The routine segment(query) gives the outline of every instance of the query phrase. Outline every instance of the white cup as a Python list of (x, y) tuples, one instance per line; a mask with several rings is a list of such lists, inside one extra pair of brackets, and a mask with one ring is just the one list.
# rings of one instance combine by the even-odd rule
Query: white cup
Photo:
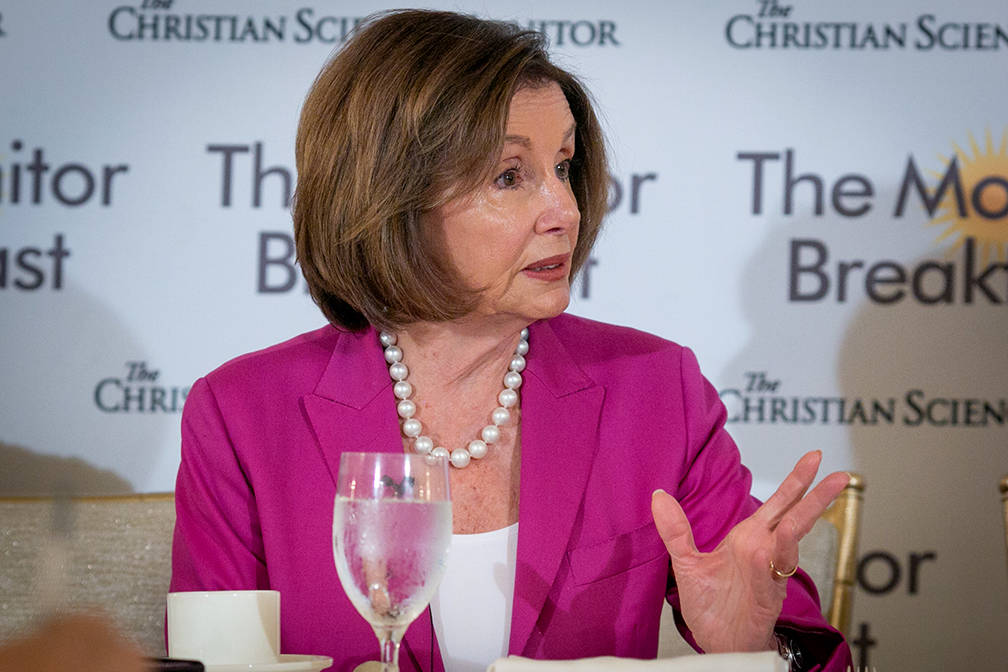
[(168, 655), (173, 658), (194, 659), (209, 665), (220, 664), (269, 663), (278, 661), (280, 653), (280, 596), (277, 590), (244, 590), (240, 591), (201, 591), (168, 593), (167, 600)]

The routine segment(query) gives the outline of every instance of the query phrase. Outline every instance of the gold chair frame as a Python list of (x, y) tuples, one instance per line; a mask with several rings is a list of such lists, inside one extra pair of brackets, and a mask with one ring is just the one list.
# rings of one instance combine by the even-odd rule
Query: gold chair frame
[(850, 472), (850, 481), (834, 502), (821, 517), (838, 529), (837, 550), (837, 562), (829, 605), (824, 613), (829, 623), (847, 637), (849, 633), (852, 611), (853, 595), (857, 579), (857, 559), (862, 505), (865, 487), (865, 478), (858, 473)]

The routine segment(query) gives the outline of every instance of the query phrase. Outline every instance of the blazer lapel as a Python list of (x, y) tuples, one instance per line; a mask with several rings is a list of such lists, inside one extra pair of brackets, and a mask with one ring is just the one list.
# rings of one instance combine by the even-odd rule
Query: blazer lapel
[(578, 513), (597, 447), (597, 430), (605, 390), (580, 370), (547, 322), (539, 322), (530, 327), (530, 350), (522, 392), (521, 462), (517, 562), (509, 647), (510, 654), (522, 654), (542, 610), (564, 555)]
[[(335, 488), (340, 457), (343, 452), (398, 452), (402, 450), (400, 430), (391, 389), (392, 384), (377, 336), (373, 328), (361, 333), (341, 333), (322, 377), (312, 393), (303, 397), (304, 409), (315, 435)], [(429, 609), (424, 611), (408, 629), (403, 639), (400, 662), (404, 670), (414, 665), (418, 671), (444, 672), (443, 665), (434, 635)]]
[(335, 486), (340, 456), (343, 452), (395, 452), (402, 448), (393, 394), (387, 389), (392, 385), (374, 329), (360, 333), (343, 332), (337, 341), (323, 375), (312, 393), (303, 397), (304, 409), (313, 430)]

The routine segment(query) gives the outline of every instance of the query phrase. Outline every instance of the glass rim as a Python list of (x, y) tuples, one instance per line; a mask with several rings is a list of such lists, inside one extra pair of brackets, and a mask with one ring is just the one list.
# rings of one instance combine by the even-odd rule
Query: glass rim
[(406, 452), (375, 452), (348, 451), (341, 453), (336, 478), (336, 498), (364, 501), (393, 500), (424, 502), (451, 501), (450, 490), (450, 478), (447, 459)]

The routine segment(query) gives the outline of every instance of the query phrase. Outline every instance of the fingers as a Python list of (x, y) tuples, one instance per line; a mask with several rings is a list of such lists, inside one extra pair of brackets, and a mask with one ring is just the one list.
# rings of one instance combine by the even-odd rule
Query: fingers
[(787, 511), (780, 520), (774, 531), (774, 549), (771, 570), (776, 580), (787, 581), (787, 575), (792, 574), (798, 563), (798, 543), (810, 530), (829, 505), (849, 482), (850, 476), (845, 472), (836, 472), (826, 477), (810, 492)]
[(656, 490), (652, 495), (652, 512), (658, 532), (665, 544), (674, 564), (681, 559), (694, 555), (697, 551), (689, 522), (677, 500), (663, 490)]
[(774, 533), (774, 549), (767, 569), (771, 572), (774, 579), (780, 581), (787, 581), (788, 576), (794, 573), (799, 562), (798, 541), (800, 537), (796, 522), (789, 514), (780, 523)]
[(754, 517), (762, 521), (772, 529), (777, 526), (781, 519), (805, 494), (815, 477), (821, 460), (822, 455), (820, 451), (812, 451), (803, 456), (777, 489), (755, 513)]
[(845, 472), (835, 472), (826, 477), (788, 511), (782, 521), (790, 519), (794, 528), (795, 542), (806, 535), (811, 529), (817, 518), (821, 516), (848, 483), (850, 478), (849, 474)]

